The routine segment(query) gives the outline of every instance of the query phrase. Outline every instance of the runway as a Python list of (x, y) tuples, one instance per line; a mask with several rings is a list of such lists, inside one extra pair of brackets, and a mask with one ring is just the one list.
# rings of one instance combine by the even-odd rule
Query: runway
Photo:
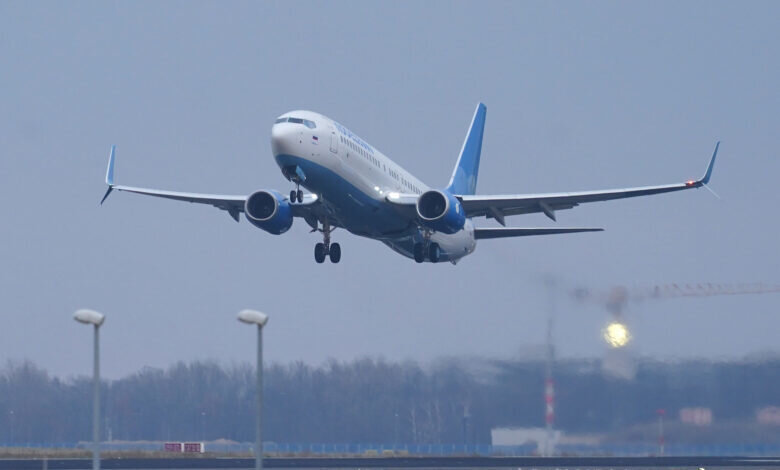
[[(391, 457), (385, 458), (352, 457), (348, 458), (268, 458), (263, 460), (265, 468), (306, 469), (358, 469), (362, 468), (381, 469), (403, 468), (408, 469), (445, 469), (449, 468), (466, 469), (512, 468), (518, 470), (540, 468), (575, 469), (639, 469), (662, 468), (687, 469), (717, 468), (721, 469), (780, 468), (780, 458), (722, 457), (555, 457), (551, 458), (531, 457)], [(101, 467), (107, 469), (138, 470), (154, 469), (158, 470), (189, 469), (195, 470), (224, 469), (241, 469), (254, 468), (254, 459), (218, 458), (191, 458), (145, 459), (133, 458), (129, 459), (106, 459), (101, 461)], [(91, 469), (91, 459), (8, 459), (0, 461), (0, 470), (56, 469), (69, 470)]]

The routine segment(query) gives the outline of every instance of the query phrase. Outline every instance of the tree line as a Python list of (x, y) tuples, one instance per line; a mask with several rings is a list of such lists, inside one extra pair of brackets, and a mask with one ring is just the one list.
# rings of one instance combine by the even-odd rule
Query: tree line
[[(544, 427), (544, 361), (455, 359), (441, 360), (425, 366), (412, 362), (389, 362), (381, 359), (365, 358), (347, 362), (331, 361), (316, 366), (299, 362), (270, 365), (264, 372), (264, 440), (280, 443), (449, 443), (490, 444), (490, 429), (503, 426)], [(603, 374), (597, 360), (558, 361), (555, 368), (556, 427), (567, 432), (611, 432), (654, 421), (656, 409), (666, 409), (672, 421), (681, 407), (711, 407), (716, 420), (751, 422), (758, 408), (780, 405), (780, 359), (721, 363), (698, 361), (668, 363), (645, 361), (638, 364), (636, 378), (627, 382)], [(253, 367), (247, 364), (224, 365), (203, 361), (175, 364), (165, 369), (145, 368), (129, 376), (102, 383), (103, 438), (117, 440), (203, 440), (226, 439), (242, 442), (254, 440), (255, 380)], [(85, 376), (63, 381), (28, 361), (7, 363), (0, 371), (0, 444), (65, 443), (91, 439), (91, 379)]]

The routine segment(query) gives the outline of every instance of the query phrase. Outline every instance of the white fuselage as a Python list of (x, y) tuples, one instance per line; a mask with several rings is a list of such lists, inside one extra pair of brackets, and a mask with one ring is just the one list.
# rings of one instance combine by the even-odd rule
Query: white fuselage
[[(341, 124), (320, 114), (308, 111), (293, 111), (280, 116), (272, 128), (271, 137), (273, 156), (287, 178), (299, 180), (301, 185), (319, 197), (335, 224), (358, 235), (380, 240), (396, 251), (411, 258), (414, 243), (422, 242), (425, 235), (417, 219), (401, 213), (385, 199), (391, 193), (419, 195), (430, 189), (429, 187)], [(438, 243), (442, 251), (441, 260), (454, 262), (474, 251), (476, 244), (472, 222), (468, 218), (463, 229), (453, 234), (430, 233), (430, 241)]]

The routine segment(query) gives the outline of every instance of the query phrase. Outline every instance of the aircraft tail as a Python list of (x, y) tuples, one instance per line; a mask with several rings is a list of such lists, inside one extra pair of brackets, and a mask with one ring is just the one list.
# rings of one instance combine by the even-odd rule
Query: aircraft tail
[(472, 121), (465, 139), (457, 162), (449, 183), (446, 189), (452, 194), (461, 195), (475, 195), (479, 167), (486, 115), (486, 106), (480, 102), (477, 106)]

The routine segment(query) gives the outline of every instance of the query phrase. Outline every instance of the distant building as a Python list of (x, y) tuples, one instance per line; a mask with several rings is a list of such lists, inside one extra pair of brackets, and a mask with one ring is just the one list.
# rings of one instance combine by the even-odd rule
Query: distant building
[(687, 424), (699, 426), (708, 426), (712, 424), (713, 420), (713, 414), (711, 408), (695, 407), (690, 408), (682, 408), (679, 412), (679, 417), (681, 422)]
[[(532, 445), (536, 446), (536, 453), (540, 455), (544, 452), (547, 436), (547, 432), (546, 428), (495, 428), (491, 429), (491, 442), (494, 447), (512, 447), (528, 445)], [(551, 447), (555, 448), (556, 444), (561, 440), (562, 432), (556, 429), (553, 433), (553, 440)]]
[(756, 420), (759, 424), (768, 425), (780, 425), (780, 407), (776, 406), (770, 406), (757, 410), (756, 415)]
[(635, 380), (637, 369), (637, 365), (629, 350), (629, 347), (608, 348), (602, 361), (602, 372), (611, 377), (624, 380)]

